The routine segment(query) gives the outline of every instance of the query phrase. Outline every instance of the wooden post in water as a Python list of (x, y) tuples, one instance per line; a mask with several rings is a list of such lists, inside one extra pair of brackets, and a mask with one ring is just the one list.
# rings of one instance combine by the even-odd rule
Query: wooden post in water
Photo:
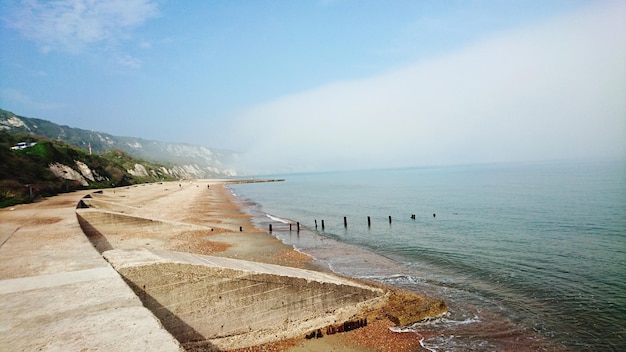
[(292, 230), (292, 225), (290, 222), (289, 227), (291, 233)]
[(300, 229), (300, 224), (301, 223), (297, 222), (297, 230), (299, 233)]
[(368, 227), (371, 227), (371, 219), (369, 215), (367, 218), (367, 221)]
[(317, 230), (318, 226), (317, 221), (315, 218), (315, 227)]
[(389, 221), (390, 225), (392, 222), (392, 218), (393, 217), (389, 216)]
[(347, 227), (347, 218), (345, 215), (343, 219), (344, 219), (344, 227), (348, 228)]
[(325, 226), (323, 218), (321, 221), (322, 230), (324, 230)]
[(269, 224), (269, 232), (272, 232), (272, 224)]

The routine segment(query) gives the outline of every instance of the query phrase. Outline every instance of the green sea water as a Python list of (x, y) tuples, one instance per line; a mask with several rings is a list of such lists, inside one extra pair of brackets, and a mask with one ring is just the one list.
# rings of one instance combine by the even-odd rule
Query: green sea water
[[(622, 161), (571, 161), (567, 162), (475, 165), (279, 175), (285, 182), (234, 185), (231, 189), (256, 217), (260, 227), (273, 223), (273, 234), (341, 274), (378, 281), (444, 299), (449, 305), (449, 315), (407, 328), (424, 336), (424, 347), (438, 351), (550, 350), (593, 351), (626, 351), (626, 163)], [(289, 230), (288, 223), (301, 223), (301, 231)]]

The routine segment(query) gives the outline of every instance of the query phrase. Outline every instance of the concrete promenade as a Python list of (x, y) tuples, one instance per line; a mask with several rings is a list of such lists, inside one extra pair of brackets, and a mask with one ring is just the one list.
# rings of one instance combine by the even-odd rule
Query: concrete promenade
[(54, 197), (38, 203), (17, 206), (0, 210), (0, 351), (181, 351), (181, 345), (162, 326), (158, 319), (148, 310), (115, 270), (104, 259), (81, 230), (75, 212), (76, 205), (87, 192), (77, 192)]

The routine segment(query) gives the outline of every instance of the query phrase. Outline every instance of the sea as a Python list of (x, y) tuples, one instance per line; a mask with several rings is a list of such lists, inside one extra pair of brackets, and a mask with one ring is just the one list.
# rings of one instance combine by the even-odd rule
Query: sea
[(272, 224), (272, 234), (339, 274), (379, 282), (444, 300), (448, 306), (448, 314), (396, 330), (403, 333), (414, 333), (428, 351), (626, 351), (626, 161), (606, 160), (523, 163), (507, 163), (272, 175), (263, 177), (285, 179), (281, 182), (240, 184), (229, 186), (259, 227), (267, 229)]

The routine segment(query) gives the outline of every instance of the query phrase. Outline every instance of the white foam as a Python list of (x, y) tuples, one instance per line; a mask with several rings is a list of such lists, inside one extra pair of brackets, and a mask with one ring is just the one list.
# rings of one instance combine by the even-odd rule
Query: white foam
[(412, 327), (389, 327), (389, 330), (398, 333), (408, 333), (406, 332), (415, 333), (419, 338), (419, 342), (421, 347), (427, 350), (432, 352), (436, 352), (436, 350), (430, 348), (424, 345), (424, 337), (416, 331), (416, 329)]
[[(419, 342), (422, 348), (432, 352), (438, 351), (434, 348), (441, 348), (448, 350), (445, 346), (449, 346), (450, 340), (448, 343), (444, 343), (444, 346), (437, 344), (433, 345), (432, 340), (429, 347), (424, 342), (424, 337), (418, 332), (418, 328), (423, 327), (434, 327), (438, 328), (445, 327), (451, 327), (476, 323), (481, 321), (477, 316), (460, 321), (454, 320), (448, 318), (449, 314), (448, 313), (444, 313), (437, 317), (424, 320), (407, 327), (389, 327), (389, 330), (394, 332), (401, 333), (411, 332), (419, 336)], [(448, 339), (454, 339), (454, 336), (449, 336)]]
[(290, 222), (290, 221), (273, 216), (269, 214), (266, 214), (266, 216), (272, 220), (280, 222), (285, 224), (289, 224)]
[(425, 347), (424, 341), (424, 337), (420, 335), (419, 344), (420, 342), (421, 347), (427, 350), (432, 352), (436, 352), (436, 350), (430, 348), (426, 346)]
[(437, 317), (431, 319), (427, 319), (416, 323), (411, 326), (411, 328), (439, 326), (451, 327), (454, 326), (466, 325), (480, 322), (481, 321), (479, 317), (475, 315), (474, 317), (461, 320), (454, 320), (448, 318), (449, 314), (445, 313)]
[(416, 331), (414, 328), (410, 327), (389, 327), (389, 330), (393, 331), (391, 332), (402, 333), (411, 332), (416, 333)]

